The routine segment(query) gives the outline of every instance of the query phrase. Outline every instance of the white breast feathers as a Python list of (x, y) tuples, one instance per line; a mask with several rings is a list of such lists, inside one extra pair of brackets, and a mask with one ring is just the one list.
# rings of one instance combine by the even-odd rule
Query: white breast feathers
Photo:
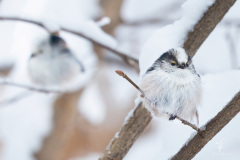
[(145, 105), (155, 116), (159, 116), (165, 113), (178, 116), (186, 120), (192, 121), (195, 116), (197, 121), (197, 108), (200, 102), (201, 98), (201, 84), (200, 77), (196, 74), (194, 74), (188, 70), (181, 70), (174, 72), (168, 73), (160, 69), (154, 70), (149, 73), (146, 73), (143, 77), (140, 86), (145, 93), (145, 97), (143, 101)]

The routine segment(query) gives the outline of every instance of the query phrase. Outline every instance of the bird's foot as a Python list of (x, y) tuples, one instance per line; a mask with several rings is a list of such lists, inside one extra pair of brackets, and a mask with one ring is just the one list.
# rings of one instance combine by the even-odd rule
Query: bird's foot
[(176, 120), (174, 119), (178, 116), (172, 114), (171, 113), (169, 120)]

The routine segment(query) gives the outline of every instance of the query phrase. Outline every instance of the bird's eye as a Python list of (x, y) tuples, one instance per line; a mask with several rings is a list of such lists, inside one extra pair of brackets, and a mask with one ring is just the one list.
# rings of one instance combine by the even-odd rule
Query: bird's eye
[(171, 64), (173, 66), (177, 65), (176, 64), (176, 62), (172, 61)]

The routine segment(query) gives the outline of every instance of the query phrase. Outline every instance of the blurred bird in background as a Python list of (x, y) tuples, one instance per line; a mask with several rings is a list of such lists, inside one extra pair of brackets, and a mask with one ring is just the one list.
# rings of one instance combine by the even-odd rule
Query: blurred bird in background
[(67, 44), (58, 34), (59, 33), (54, 33), (49, 36), (41, 41), (36, 45), (36, 49), (34, 51), (31, 55), (28, 65), (28, 70), (30, 77), (32, 81), (38, 84), (45, 85), (56, 85), (70, 82), (75, 77), (81, 72), (84, 72), (84, 67), (81, 62), (77, 59), (70, 49)]

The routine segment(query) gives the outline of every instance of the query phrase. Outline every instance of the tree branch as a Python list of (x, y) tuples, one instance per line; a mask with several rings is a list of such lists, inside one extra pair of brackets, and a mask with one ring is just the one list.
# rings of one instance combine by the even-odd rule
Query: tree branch
[(207, 12), (205, 12), (203, 16), (199, 21), (194, 27), (193, 31), (190, 31), (187, 36), (187, 38), (183, 46), (186, 51), (186, 53), (190, 53), (189, 54), (192, 58), (201, 45), (206, 39), (216, 26), (222, 19), (224, 16), (235, 2), (237, 0), (227, 0), (229, 1), (221, 0), (216, 0), (213, 5), (209, 7)]
[(210, 121), (205, 125), (206, 126), (201, 127), (206, 129), (202, 131), (195, 135), (187, 144), (183, 146), (179, 152), (172, 157), (172, 160), (188, 159), (192, 159), (211, 139), (226, 125), (239, 113), (240, 109), (240, 91), (218, 114)]
[(140, 134), (141, 134), (152, 119), (151, 113), (144, 107), (142, 103), (140, 103), (136, 108), (131, 111), (132, 115), (128, 117), (128, 121), (124, 123), (124, 124), (120, 130), (111, 141), (104, 152), (104, 154), (98, 159), (101, 160), (119, 160), (123, 159), (126, 154), (132, 146)]
[[(152, 118), (150, 113), (141, 103), (133, 110), (133, 115), (129, 118), (128, 122), (123, 125), (118, 134), (118, 137), (114, 137), (106, 149), (103, 154), (99, 159), (102, 160), (122, 159), (127, 153), (138, 137), (148, 125)], [(195, 26), (193, 30), (189, 32), (183, 46), (186, 51), (193, 57), (197, 50), (205, 40), (215, 27), (221, 20), (234, 3), (237, 0), (231, 0), (227, 1), (221, 0), (216, 0), (214, 4), (211, 6), (200, 20)], [(192, 145), (187, 149), (191, 150), (194, 145)], [(209, 139), (202, 139), (205, 140), (211, 140)], [(201, 136), (198, 133), (197, 136)], [(193, 156), (197, 153), (196, 151)], [(222, 123), (225, 124), (227, 123)]]
[(28, 91), (25, 91), (21, 93), (16, 95), (13, 97), (6, 99), (0, 101), (0, 108), (4, 107), (12, 103), (18, 102), (18, 101), (23, 99), (31, 95), (34, 95), (32, 93)]
[(23, 88), (29, 90), (38, 92), (47, 93), (61, 93), (61, 91), (56, 90), (52, 90), (41, 88), (40, 88), (33, 86), (22, 84), (17, 83), (9, 81), (5, 79), (0, 79), (0, 84), (7, 85), (15, 87)]
[[(110, 46), (108, 46), (101, 42), (95, 40), (88, 36), (83, 33), (78, 32), (64, 27), (60, 27), (60, 30), (82, 37), (97, 45), (98, 45), (110, 51), (123, 58), (123, 59), (127, 59), (132, 61), (136, 63), (138, 63), (138, 60), (135, 58), (129, 55), (128, 54), (118, 50)], [(48, 32), (48, 33), (52, 33), (51, 32), (43, 23), (32, 20), (22, 18), (12, 17), (6, 17), (0, 16), (0, 20), (15, 21), (20, 21), (30, 23), (38, 26), (42, 28)]]
[(187, 125), (193, 129), (198, 132), (202, 132), (200, 131), (202, 130), (195, 125), (185, 120), (180, 117), (176, 116), (176, 120), (177, 119), (183, 123), (185, 125)]
[(41, 147), (37, 153), (35, 153), (35, 159), (40, 160), (57, 160), (70, 159), (65, 157), (66, 155), (66, 148), (68, 147), (69, 143), (70, 140), (74, 132), (74, 128), (76, 123), (78, 114), (77, 109), (77, 104), (79, 100), (79, 96), (82, 94), (83, 88), (80, 89), (80, 90), (72, 92), (66, 93), (61, 94), (56, 100), (53, 105), (53, 119), (52, 117), (53, 123), (52, 128), (49, 134), (44, 139)]
[(112, 20), (110, 24), (104, 27), (103, 28), (103, 29), (105, 32), (111, 34), (109, 35), (113, 35), (113, 33), (117, 26), (122, 23), (121, 15), (121, 11), (123, 0), (113, 0), (115, 1), (109, 0), (100, 0), (100, 3), (103, 9), (104, 13), (104, 15), (110, 17), (111, 21)]

